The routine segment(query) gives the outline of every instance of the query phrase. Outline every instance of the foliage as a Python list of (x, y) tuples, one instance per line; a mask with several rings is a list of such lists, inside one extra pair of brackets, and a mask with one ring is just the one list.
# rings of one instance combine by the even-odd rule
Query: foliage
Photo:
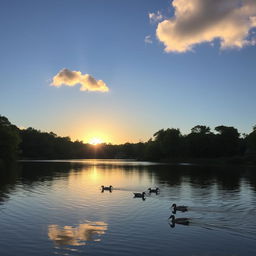
[(199, 158), (206, 157), (210, 157), (215, 155), (214, 142), (214, 134), (211, 132), (209, 127), (201, 125), (197, 125), (191, 129), (191, 133), (188, 135), (186, 137), (187, 144), (189, 148), (188, 149), (188, 154), (192, 157), (201, 157)]
[(179, 129), (170, 128), (172, 129), (167, 128), (169, 129), (163, 130), (163, 129), (159, 131), (154, 134), (156, 144), (157, 143), (158, 143), (161, 154), (163, 158), (168, 158), (177, 157), (181, 154), (180, 149), (182, 138), (181, 134)]
[(215, 127), (213, 133), (209, 127), (204, 125), (197, 125), (191, 129), (191, 133), (186, 135), (182, 135), (179, 129), (171, 128), (158, 130), (149, 141), (144, 143), (126, 143), (119, 145), (105, 144), (95, 145), (85, 144), (81, 141), (74, 141), (73, 143), (69, 137), (62, 137), (58, 136), (52, 132), (49, 133), (31, 128), (21, 130), (10, 123), (6, 117), (0, 116), (0, 159), (4, 159), (13, 160), (18, 151), (20, 152), (20, 157), (24, 159), (59, 159), (104, 158), (121, 158), (156, 161), (167, 160), (173, 160), (193, 158), (202, 158), (231, 157), (241, 157), (249, 155), (256, 155), (256, 125), (253, 130), (249, 135), (245, 135), (241, 138), (237, 128), (222, 125)]
[(20, 142), (19, 131), (17, 127), (11, 124), (7, 118), (3, 116), (0, 115), (0, 160), (7, 162), (14, 160), (18, 152), (18, 147)]
[(254, 126), (253, 129), (253, 131), (247, 136), (246, 141), (246, 146), (248, 147), (246, 147), (249, 154), (251, 154), (256, 155), (256, 126)]
[(82, 158), (85, 156), (86, 150), (83, 143), (78, 141), (72, 142), (69, 137), (59, 137), (55, 134), (51, 132), (49, 133), (39, 131), (30, 127), (24, 130), (21, 130), (20, 133), (22, 140), (21, 146), (22, 156), (26, 158), (31, 158), (54, 159), (77, 158)]
[(233, 156), (238, 154), (239, 150), (240, 138), (239, 140), (240, 135), (237, 129), (233, 127), (229, 127), (225, 126), (221, 125), (223, 126), (219, 126), (215, 127), (215, 129), (218, 133), (217, 137), (217, 141), (220, 155), (223, 156)]

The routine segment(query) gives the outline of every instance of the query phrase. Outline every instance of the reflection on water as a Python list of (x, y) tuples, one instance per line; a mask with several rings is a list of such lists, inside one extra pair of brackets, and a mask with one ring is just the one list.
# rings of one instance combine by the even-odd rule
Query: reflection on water
[(55, 244), (55, 245), (60, 246), (67, 245), (76, 246), (85, 245), (87, 240), (88, 241), (100, 241), (100, 236), (104, 234), (108, 227), (107, 223), (103, 222), (87, 222), (89, 223), (80, 224), (76, 227), (68, 226), (61, 227), (57, 225), (49, 225), (48, 229), (48, 233), (49, 239), (53, 240)]
[[(113, 160), (89, 160), (77, 161), (23, 162), (12, 170), (0, 171), (0, 228), (5, 231), (0, 240), (0, 255), (39, 256), (52, 255), (56, 253), (62, 255), (116, 255), (120, 256), (137, 255), (169, 255), (171, 250), (173, 256), (187, 255), (208, 256), (250, 256), (256, 254), (255, 242), (256, 238), (256, 176), (255, 167), (231, 166), (169, 165), (161, 165), (131, 161)], [(177, 225), (171, 229), (167, 218), (172, 214), (171, 205), (174, 203), (188, 206), (188, 212), (177, 212), (175, 218), (190, 218), (189, 226)], [(134, 199), (134, 192), (147, 191), (146, 200)], [(113, 186), (113, 193), (101, 193), (101, 185)], [(160, 193), (149, 193), (147, 188), (160, 188)], [(92, 222), (83, 220), (101, 220)], [(15, 246), (10, 246), (15, 241)]]

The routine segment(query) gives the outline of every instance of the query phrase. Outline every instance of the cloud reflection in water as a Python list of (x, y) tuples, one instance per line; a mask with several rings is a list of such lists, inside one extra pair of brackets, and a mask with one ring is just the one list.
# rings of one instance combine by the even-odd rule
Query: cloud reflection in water
[(108, 224), (104, 222), (88, 222), (83, 224), (79, 224), (77, 227), (67, 226), (61, 227), (58, 225), (49, 225), (48, 230), (48, 238), (54, 241), (55, 245), (60, 246), (69, 245), (74, 246), (78, 246), (85, 245), (87, 240), (88, 241), (100, 241), (100, 236), (104, 234), (108, 227)]

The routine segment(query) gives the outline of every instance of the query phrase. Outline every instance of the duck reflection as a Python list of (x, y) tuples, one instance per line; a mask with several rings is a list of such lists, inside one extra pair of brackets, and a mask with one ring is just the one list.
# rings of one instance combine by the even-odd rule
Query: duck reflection
[(104, 193), (104, 191), (108, 191), (112, 193), (113, 187), (111, 184), (109, 187), (102, 185), (101, 188), (101, 192)]
[(190, 218), (177, 218), (173, 215), (171, 215), (168, 220), (169, 220), (169, 224), (171, 228), (174, 228), (175, 226), (175, 224), (186, 225), (187, 227), (190, 223)]
[(55, 245), (60, 246), (69, 245), (74, 246), (78, 246), (85, 245), (87, 240), (88, 241), (100, 241), (100, 236), (103, 235), (108, 228), (108, 224), (104, 222), (90, 222), (82, 224), (81, 224), (76, 227), (68, 226), (61, 227), (58, 225), (49, 225), (48, 230), (48, 235), (49, 239), (53, 240), (55, 244)]

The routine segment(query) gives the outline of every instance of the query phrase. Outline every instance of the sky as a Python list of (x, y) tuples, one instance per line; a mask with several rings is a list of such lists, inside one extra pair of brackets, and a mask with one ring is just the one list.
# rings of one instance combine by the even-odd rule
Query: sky
[(87, 142), (95, 136), (105, 142), (118, 143), (147, 141), (160, 129), (179, 128), (183, 134), (188, 134), (193, 126), (206, 125), (213, 129), (219, 125), (235, 126), (241, 133), (250, 133), (256, 122), (256, 86), (255, 82), (256, 70), (256, 0), (139, 0), (15, 0), (2, 0), (0, 8), (0, 114), (5, 116), (20, 128), (32, 127), (47, 132), (51, 131), (61, 136), (70, 136), (72, 140), (80, 140)]

